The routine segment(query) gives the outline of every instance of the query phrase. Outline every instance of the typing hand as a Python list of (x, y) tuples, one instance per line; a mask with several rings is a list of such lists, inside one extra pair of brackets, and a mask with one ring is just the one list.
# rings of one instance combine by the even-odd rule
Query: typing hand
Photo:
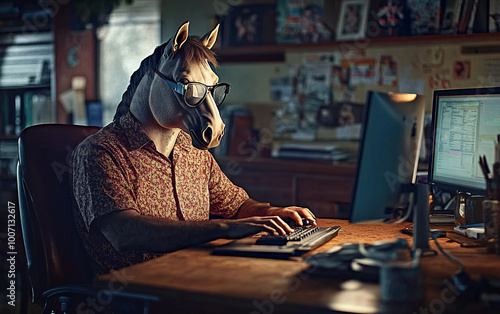
[(227, 235), (225, 236), (228, 238), (235, 239), (244, 237), (249, 235), (254, 234), (261, 232), (267, 232), (272, 235), (285, 235), (293, 231), (288, 224), (287, 224), (278, 216), (257, 216), (247, 218), (231, 220), (221, 220), (225, 225)]
[(278, 207), (271, 207), (268, 214), (281, 217), (284, 221), (293, 221), (299, 226), (303, 226), (302, 218), (306, 218), (310, 223), (312, 225), (317, 226), (316, 218), (312, 212), (307, 208), (300, 207), (295, 206), (291, 206), (282, 208)]

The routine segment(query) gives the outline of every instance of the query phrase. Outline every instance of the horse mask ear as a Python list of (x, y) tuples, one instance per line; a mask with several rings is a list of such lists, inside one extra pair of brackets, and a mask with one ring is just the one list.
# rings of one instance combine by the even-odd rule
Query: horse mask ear
[(172, 50), (173, 53), (177, 52), (186, 41), (188, 37), (188, 33), (189, 21), (188, 21), (181, 25), (173, 39), (173, 43)]
[(205, 35), (201, 38), (201, 42), (209, 49), (211, 49), (215, 43), (216, 41), (219, 28), (219, 24), (217, 24), (212, 31), (211, 31)]

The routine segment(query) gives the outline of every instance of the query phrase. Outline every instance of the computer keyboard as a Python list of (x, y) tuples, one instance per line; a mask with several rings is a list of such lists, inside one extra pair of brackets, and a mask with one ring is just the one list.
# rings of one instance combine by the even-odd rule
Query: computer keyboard
[(265, 235), (259, 238), (256, 242), (257, 245), (285, 245), (289, 241), (300, 241), (306, 238), (316, 232), (321, 230), (319, 227), (310, 225), (306, 226), (298, 226), (293, 228), (293, 232), (286, 235)]
[(258, 234), (234, 241), (230, 244), (214, 248), (211, 254), (222, 255), (245, 256), (271, 258), (286, 258), (294, 256), (299, 256), (322, 245), (338, 235), (340, 228), (339, 226), (327, 227), (317, 227), (310, 224), (305, 226), (292, 226), (293, 232), (289, 234), (281, 236), (277, 236), (264, 234)]

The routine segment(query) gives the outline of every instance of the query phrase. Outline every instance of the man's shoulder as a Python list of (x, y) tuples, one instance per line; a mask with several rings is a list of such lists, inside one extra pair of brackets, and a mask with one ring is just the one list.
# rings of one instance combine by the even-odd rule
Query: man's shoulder
[(91, 135), (86, 138), (76, 147), (75, 152), (79, 154), (90, 154), (93, 152), (105, 150), (113, 150), (123, 145), (123, 141), (119, 129), (114, 123), (111, 123), (101, 129), (97, 132)]

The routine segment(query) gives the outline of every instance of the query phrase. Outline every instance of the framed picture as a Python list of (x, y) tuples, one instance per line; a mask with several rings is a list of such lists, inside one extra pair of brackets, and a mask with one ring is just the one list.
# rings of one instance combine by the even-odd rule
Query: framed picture
[(368, 15), (368, 11), (370, 2), (363, 0), (343, 0), (341, 4), (339, 20), (337, 27), (337, 36), (336, 40), (350, 40), (363, 39), (365, 36), (365, 31)]
[[(223, 45), (228, 47), (273, 44), (275, 37), (274, 31), (275, 27), (275, 19), (276, 14), (275, 5), (263, 4), (251, 4), (231, 7), (231, 9), (225, 18), (223, 23), (224, 39), (225, 43)], [(265, 32), (265, 26), (269, 28)], [(269, 31), (271, 28), (273, 31)]]

